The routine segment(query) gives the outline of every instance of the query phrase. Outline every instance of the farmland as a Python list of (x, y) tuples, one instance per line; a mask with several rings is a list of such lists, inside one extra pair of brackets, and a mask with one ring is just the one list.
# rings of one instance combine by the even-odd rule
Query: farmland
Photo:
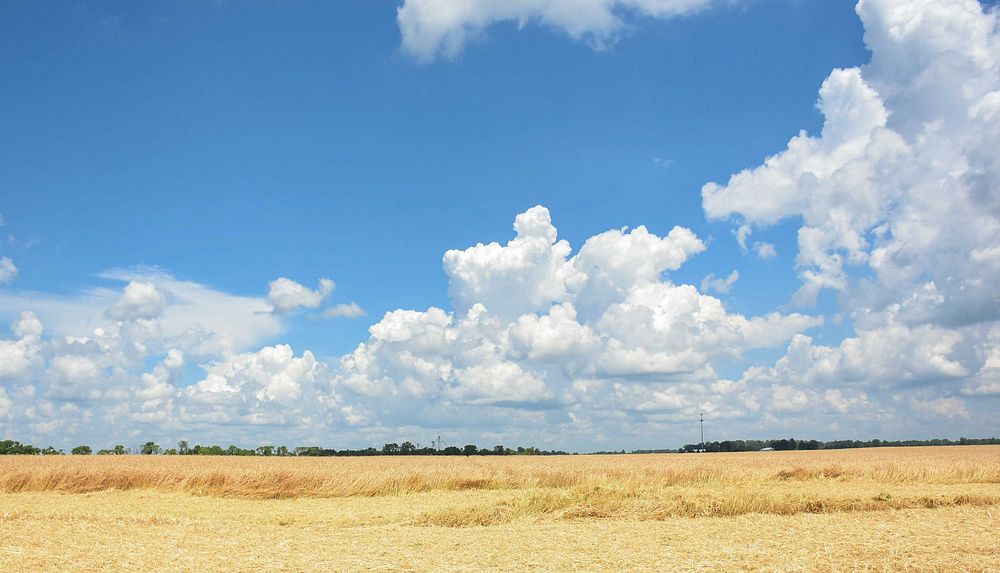
[(724, 568), (749, 570), (1000, 571), (1000, 446), (976, 446), (688, 455), (585, 456), (290, 458), (135, 456), (9, 456), (0, 458), (0, 571), (121, 570), (142, 571), (319, 570), (718, 570)]

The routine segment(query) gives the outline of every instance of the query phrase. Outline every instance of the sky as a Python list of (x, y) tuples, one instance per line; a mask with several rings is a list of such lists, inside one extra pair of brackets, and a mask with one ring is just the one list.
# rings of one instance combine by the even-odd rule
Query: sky
[(192, 1), (159, 5), (122, 2), (5, 3), (0, 10), (0, 435), (40, 445), (190, 443), (318, 445), (351, 448), (401, 441), (523, 445), (579, 451), (678, 447), (698, 440), (698, 413), (705, 414), (707, 440), (771, 437), (889, 439), (1000, 436), (1000, 149), (1000, 23), (995, 2), (951, 0), (428, 0), (268, 3)]

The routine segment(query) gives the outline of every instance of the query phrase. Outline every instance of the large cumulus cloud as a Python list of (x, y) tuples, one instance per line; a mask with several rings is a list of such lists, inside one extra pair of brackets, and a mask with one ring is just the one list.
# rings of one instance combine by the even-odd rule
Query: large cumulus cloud
[[(727, 311), (721, 300), (700, 292), (694, 286), (674, 284), (667, 275), (706, 247), (690, 230), (677, 227), (661, 238), (642, 227), (612, 230), (589, 238), (575, 255), (567, 242), (559, 239), (547, 209), (538, 205), (515, 217), (515, 237), (504, 245), (494, 243), (446, 252), (443, 265), (450, 281), (454, 313), (439, 308), (392, 311), (370, 328), (370, 338), (342, 360), (336, 383), (355, 395), (369, 397), (374, 407), (408, 423), (420, 424), (429, 409), (444, 407), (460, 419), (468, 409), (507, 409), (550, 410), (546, 423), (568, 423), (593, 416), (610, 407), (637, 412), (650, 409), (649, 390), (661, 397), (675, 392), (677, 400), (659, 400), (657, 411), (686, 409), (698, 404), (688, 396), (697, 395), (705, 405), (722, 401), (728, 393), (711, 390), (717, 380), (716, 363), (741, 357), (749, 349), (780, 345), (798, 333), (823, 322), (821, 318), (794, 313), (749, 317)], [(683, 383), (692, 385), (680, 394), (674, 386)]]
[[(1000, 162), (995, 150), (1000, 148), (1000, 44), (997, 11), (986, 11), (976, 0), (863, 0), (856, 6), (873, 59), (865, 67), (834, 70), (820, 88), (818, 106), (826, 119), (821, 135), (797, 134), (783, 150), (756, 167), (733, 175), (726, 184), (708, 183), (701, 192), (708, 217), (735, 221), (742, 241), (752, 232), (790, 218), (799, 219), (797, 267), (803, 284), (791, 303), (808, 306), (824, 288), (835, 291), (856, 331), (837, 346), (817, 345), (808, 337), (797, 337), (774, 368), (748, 370), (745, 379), (780, 386), (790, 381), (824, 387), (876, 388), (891, 393), (896, 406), (908, 404), (914, 415), (951, 419), (973, 419), (961, 397), (995, 395), (997, 322), (1000, 317), (1000, 250)], [(986, 412), (997, 404), (980, 400), (970, 407)]]

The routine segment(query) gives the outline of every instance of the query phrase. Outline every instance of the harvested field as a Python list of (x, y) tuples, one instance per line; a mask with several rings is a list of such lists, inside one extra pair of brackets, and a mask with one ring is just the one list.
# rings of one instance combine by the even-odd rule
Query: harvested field
[(115, 570), (547, 570), (743, 570), (1000, 571), (1000, 448), (983, 446), (697, 455), (506, 457), (248, 458), (194, 457), (0, 457), (0, 571)]

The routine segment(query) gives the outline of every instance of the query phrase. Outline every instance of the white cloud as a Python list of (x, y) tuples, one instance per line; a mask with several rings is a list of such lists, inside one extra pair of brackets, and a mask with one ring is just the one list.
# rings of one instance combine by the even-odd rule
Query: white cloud
[(514, 226), (517, 235), (503, 247), (499, 243), (479, 244), (465, 250), (450, 250), (445, 253), (443, 263), (445, 271), (449, 278), (449, 293), (458, 313), (465, 313), (475, 304), (482, 304), (491, 312), (509, 318), (516, 318), (520, 313), (546, 309), (555, 301), (565, 300), (568, 292), (577, 288), (585, 278), (567, 259), (571, 249), (566, 240), (558, 241), (547, 209), (537, 206), (517, 216)]
[(961, 390), (962, 394), (972, 396), (1000, 396), (1000, 324), (992, 328), (984, 343), (979, 347), (979, 353), (985, 356), (982, 365), (972, 380)]
[(164, 365), (169, 368), (179, 368), (184, 365), (184, 353), (177, 349), (170, 349), (167, 354), (167, 356), (164, 360)]
[(539, 362), (552, 362), (567, 364), (572, 361), (579, 361), (581, 357), (599, 350), (600, 341), (587, 325), (581, 325), (577, 320), (576, 310), (571, 303), (567, 302), (552, 306), (548, 313), (541, 316), (531, 313), (520, 316), (515, 323), (510, 326), (509, 333), (510, 351), (513, 358), (524, 358)]
[(285, 277), (281, 277), (269, 283), (269, 290), (267, 298), (276, 313), (285, 313), (300, 307), (309, 308), (317, 308), (335, 290), (335, 283), (326, 277), (319, 280), (319, 289), (311, 290), (300, 284)]
[(11, 259), (5, 256), (0, 258), (0, 284), (9, 284), (17, 276), (18, 270)]
[(755, 242), (753, 246), (754, 252), (759, 259), (770, 259), (777, 256), (777, 252), (775, 247), (773, 244), (765, 242)]
[[(141, 270), (105, 272), (101, 277), (127, 283), (120, 291), (104, 288), (92, 289), (77, 295), (47, 295), (39, 292), (0, 294), (0, 315), (22, 307), (36, 310), (22, 312), (11, 328), (18, 340), (0, 340), (0, 375), (12, 404), (11, 415), (26, 436), (65, 435), (82, 432), (97, 433), (119, 441), (136, 429), (135, 424), (154, 425), (160, 432), (183, 427), (180, 407), (183, 401), (179, 389), (187, 357), (217, 363), (282, 332), (284, 327), (266, 300), (233, 296), (193, 282), (180, 281), (157, 270)], [(86, 428), (97, 418), (99, 430)]]
[(4, 388), (0, 386), (0, 419), (6, 418), (10, 412), (13, 404)]
[(325, 415), (317, 409), (328, 409), (336, 403), (323, 365), (308, 350), (297, 358), (288, 345), (263, 348), (257, 352), (235, 355), (206, 368), (206, 378), (179, 392), (179, 419), (191, 423), (265, 425), (320, 424)]
[[(794, 302), (808, 305), (824, 287), (847, 293), (851, 307), (880, 310), (918, 292), (930, 281), (937, 290), (940, 299), (913, 312), (912, 320), (943, 323), (1000, 319), (1000, 299), (986, 285), (1000, 283), (1000, 265), (984, 263), (1000, 239), (1000, 201), (995, 200), (1000, 179), (1000, 163), (990, 151), (1000, 144), (1000, 85), (996, 12), (984, 13), (981, 5), (973, 0), (926, 1), (920, 0), (872, 0), (859, 3), (858, 10), (865, 24), (865, 39), (872, 52), (872, 62), (861, 68), (834, 70), (820, 89), (819, 107), (826, 119), (819, 137), (801, 133), (789, 142), (787, 149), (767, 159), (763, 165), (734, 175), (724, 187), (711, 182), (703, 187), (704, 209), (710, 218), (734, 218), (744, 238), (754, 226), (767, 226), (789, 217), (802, 217), (797, 262), (804, 283)], [(851, 278), (854, 271), (869, 270), (873, 278)]]
[(157, 317), (167, 304), (165, 296), (158, 290), (155, 284), (148, 282), (130, 281), (125, 288), (121, 298), (111, 307), (107, 311), (107, 317), (118, 320), (151, 319)]
[[(136, 330), (142, 322), (155, 326), (159, 337), (187, 353), (197, 356), (214, 356), (224, 352), (240, 352), (254, 348), (284, 332), (285, 328), (282, 318), (271, 313), (272, 308), (266, 299), (233, 295), (202, 284), (178, 279), (160, 271), (148, 269), (111, 270), (101, 274), (100, 278), (116, 281), (152, 284), (165, 299), (167, 304), (154, 319), (145, 318), (158, 306), (155, 295), (148, 300), (152, 305), (133, 308), (137, 315), (121, 315), (117, 318), (109, 317), (109, 309), (129, 298), (124, 292), (109, 288), (96, 288), (69, 295), (54, 295), (35, 291), (21, 292), (5, 292), (0, 295), (0, 316), (16, 316), (25, 309), (31, 309), (46, 326), (52, 336), (88, 337), (98, 329), (105, 331), (110, 327)], [(113, 326), (118, 319), (129, 318), (123, 326)], [(132, 300), (139, 303), (141, 297)]]
[(55, 357), (51, 362), (49, 372), (63, 379), (73, 381), (74, 383), (94, 380), (102, 376), (103, 372), (102, 368), (92, 359), (86, 356), (68, 355), (61, 355)]
[(702, 280), (700, 290), (706, 293), (713, 291), (724, 294), (729, 293), (732, 287), (739, 278), (739, 274), (737, 270), (733, 270), (726, 278), (716, 278), (714, 274), (709, 274)]
[[(715, 381), (715, 361), (740, 357), (746, 349), (779, 345), (794, 334), (823, 322), (819, 317), (777, 314), (750, 318), (727, 312), (720, 300), (700, 293), (694, 286), (673, 284), (663, 275), (706, 247), (690, 230), (677, 227), (661, 238), (642, 227), (604, 232), (588, 239), (574, 257), (569, 243), (561, 241), (546, 209), (536, 206), (515, 218), (515, 237), (505, 245), (494, 243), (446, 252), (444, 259), (455, 313), (433, 308), (426, 311), (395, 310), (370, 328), (370, 339), (344, 358), (336, 382), (356, 397), (379, 404), (371, 409), (393, 412), (400, 419), (420, 419), (428, 408), (446, 405), (456, 416), (471, 407), (540, 408), (583, 408), (592, 415), (602, 404), (608, 407), (610, 386), (580, 381), (616, 379), (618, 391), (637, 395), (631, 384), (691, 381), (707, 384)], [(401, 400), (402, 396), (418, 397), (421, 401)]]
[(660, 18), (668, 18), (701, 10), (713, 4), (715, 0), (406, 0), (398, 9), (397, 20), (402, 37), (403, 49), (419, 60), (428, 61), (441, 57), (451, 59), (459, 55), (467, 43), (476, 39), (489, 27), (502, 22), (513, 22), (520, 28), (530, 24), (538, 24), (561, 31), (574, 40), (582, 40), (599, 49), (613, 42), (626, 26), (625, 19), (633, 15)]
[(871, 405), (868, 400), (867, 394), (863, 392), (856, 392), (853, 396), (849, 390), (835, 389), (832, 388), (825, 391), (823, 397), (827, 404), (839, 413), (845, 414), (862, 410), (870, 409)]
[(913, 398), (910, 403), (913, 411), (931, 420), (940, 419), (953, 419), (957, 418), (967, 420), (971, 417), (969, 412), (965, 404), (961, 398), (955, 397), (941, 397), (924, 399), (918, 398)]
[[(43, 341), (43, 324), (32, 312), (23, 312), (10, 330), (20, 339), (0, 341), (0, 379), (3, 383), (6, 415), (24, 437), (87, 434), (118, 441), (142, 431), (161, 433), (186, 429), (201, 432), (201, 438), (233, 440), (233, 432), (253, 435), (241, 429), (269, 425), (285, 428), (279, 435), (297, 435), (346, 422), (325, 366), (307, 351), (297, 358), (286, 344), (236, 354), (230, 329), (252, 326), (255, 320), (274, 321), (267, 302), (258, 298), (255, 303), (161, 274), (148, 272), (139, 277), (121, 271), (107, 274), (129, 281), (119, 295), (92, 290), (78, 302), (83, 310), (103, 300), (107, 307), (92, 314), (104, 321), (77, 334), (51, 336)], [(181, 385), (189, 355), (208, 359), (203, 380), (185, 388)], [(187, 318), (215, 312), (214, 322), (202, 324)], [(238, 308), (250, 316), (225, 316)], [(44, 298), (28, 298), (44, 310)], [(243, 337), (260, 336), (259, 332), (243, 332)], [(61, 304), (73, 307), (64, 299)]]
[(802, 389), (791, 386), (774, 385), (771, 389), (771, 410), (778, 412), (800, 412), (813, 409), (813, 405), (814, 397)]
[[(849, 387), (897, 393), (891, 410), (909, 404), (913, 413), (924, 418), (982, 423), (988, 397), (1000, 394), (996, 363), (1000, 298), (994, 285), (1000, 284), (996, 245), (1000, 243), (1000, 162), (995, 151), (1000, 145), (1000, 22), (996, 10), (987, 11), (975, 0), (863, 0), (856, 8), (865, 26), (865, 41), (872, 53), (872, 62), (860, 68), (834, 70), (822, 85), (818, 105), (826, 120), (820, 136), (799, 133), (782, 152), (766, 159), (762, 165), (733, 175), (725, 185), (707, 183), (702, 190), (704, 211), (711, 218), (733, 220), (738, 242), (744, 249), (752, 231), (791, 218), (801, 218), (796, 263), (803, 283), (792, 304), (811, 304), (822, 289), (835, 289), (856, 331), (837, 345), (821, 347), (805, 336), (795, 336), (785, 356), (771, 368), (750, 367), (743, 377), (750, 384), (826, 386), (826, 401), (841, 413), (853, 410), (842, 397)], [(975, 408), (952, 395), (958, 391), (979, 398)], [(788, 407), (788, 393), (771, 407)]]
[(44, 333), (44, 328), (40, 320), (36, 317), (34, 313), (29, 311), (23, 311), (17, 321), (12, 324), (12, 331), (16, 336), (24, 338), (29, 337), (39, 337)]
[(322, 318), (328, 318), (342, 317), (349, 318), (357, 318), (366, 315), (366, 311), (356, 303), (353, 302), (349, 303), (342, 303), (326, 309), (322, 313)]
[(666, 271), (677, 270), (687, 259), (705, 250), (705, 245), (691, 230), (676, 226), (664, 237), (659, 237), (651, 233), (642, 225), (629, 232), (624, 229), (607, 231), (588, 239), (572, 262), (578, 273), (579, 294), (575, 301), (583, 315), (588, 318), (596, 318), (610, 302), (621, 302), (633, 287), (660, 281), (661, 277)]
[(5, 379), (25, 378), (31, 371), (37, 369), (42, 363), (42, 346), (40, 338), (43, 331), (42, 324), (33, 313), (26, 311), (21, 313), (19, 320), (12, 324), (11, 330), (19, 340), (0, 340), (0, 380)]
[(478, 405), (510, 404), (514, 405), (545, 401), (552, 397), (544, 381), (536, 374), (524, 371), (518, 364), (509, 362), (498, 362), (494, 364), (478, 364), (462, 369), (456, 370), (454, 374), (454, 384), (448, 387), (447, 396), (459, 403)]
[(899, 324), (894, 324), (878, 329), (859, 332), (856, 336), (846, 338), (836, 347), (815, 345), (809, 336), (795, 335), (785, 354), (772, 368), (752, 368), (744, 375), (750, 380), (824, 386), (856, 386), (883, 390), (890, 389), (932, 385), (944, 381), (961, 379), (969, 375), (971, 371), (955, 358), (956, 349), (963, 341), (961, 334), (929, 325), (910, 327)]

